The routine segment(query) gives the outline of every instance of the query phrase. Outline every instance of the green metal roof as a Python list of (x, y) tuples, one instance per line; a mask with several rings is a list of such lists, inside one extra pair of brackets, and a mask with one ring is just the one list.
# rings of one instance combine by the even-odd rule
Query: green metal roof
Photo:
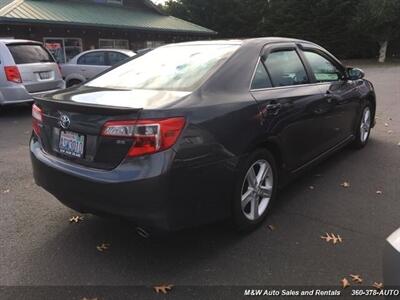
[(0, 23), (6, 21), (10, 22), (29, 23), (41, 23), (91, 26), (113, 28), (169, 31), (194, 33), (199, 34), (215, 34), (215, 32), (206, 28), (197, 25), (171, 16), (160, 14), (155, 10), (149, 9), (129, 8), (131, 7), (105, 5), (87, 2), (68, 1), (30, 0), (0, 0)]
[(15, 0), (0, 0), (0, 10), (7, 5), (14, 1)]

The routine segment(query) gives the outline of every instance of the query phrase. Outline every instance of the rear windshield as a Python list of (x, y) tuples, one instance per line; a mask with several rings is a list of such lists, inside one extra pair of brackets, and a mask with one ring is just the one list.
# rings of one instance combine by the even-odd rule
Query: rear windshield
[(34, 44), (12, 44), (7, 46), (13, 57), (16, 64), (25, 64), (45, 62), (54, 62), (54, 60), (47, 50), (43, 46)]
[(161, 47), (135, 59), (131, 60), (120, 66), (87, 83), (87, 86), (129, 90), (134, 89), (168, 90), (173, 91), (191, 91), (216, 68), (228, 58), (241, 46), (237, 45), (224, 45), (181, 45)]

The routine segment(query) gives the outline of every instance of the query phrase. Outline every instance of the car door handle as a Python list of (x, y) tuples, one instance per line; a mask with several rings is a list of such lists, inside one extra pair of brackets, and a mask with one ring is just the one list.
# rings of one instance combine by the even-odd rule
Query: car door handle
[(332, 97), (326, 97), (326, 102), (330, 104), (334, 103), (335, 101), (336, 100)]
[(277, 115), (279, 112), (282, 106), (280, 103), (274, 103), (266, 105), (266, 108), (265, 106), (268, 115)]
[(338, 104), (342, 99), (342, 97), (341, 96), (330, 93), (326, 93), (325, 95), (325, 99), (327, 103), (332, 104)]

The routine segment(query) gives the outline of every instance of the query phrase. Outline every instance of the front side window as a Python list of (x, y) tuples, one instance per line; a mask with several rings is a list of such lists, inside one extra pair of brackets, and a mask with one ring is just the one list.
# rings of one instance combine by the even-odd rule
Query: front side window
[(240, 46), (227, 44), (229, 45), (177, 45), (158, 48), (144, 55), (129, 61), (114, 69), (88, 82), (87, 86), (129, 90), (136, 89), (163, 90), (180, 91), (191, 91), (197, 87), (201, 81), (207, 77), (216, 68), (232, 55)]
[(272, 87), (272, 83), (271, 82), (268, 74), (262, 62), (260, 61), (257, 66), (252, 83), (251, 88), (252, 89), (263, 89)]
[(330, 61), (319, 54), (309, 51), (305, 51), (304, 54), (309, 63), (310, 66), (315, 77), (318, 82), (329, 82), (341, 80), (342, 76), (340, 70), (333, 64)]
[(269, 54), (265, 61), (265, 64), (268, 70), (271, 77), (272, 82), (275, 87), (284, 86), (290, 86), (294, 85), (305, 84), (309, 82), (307, 74), (303, 65), (300, 58), (295, 50), (284, 50), (275, 52)]
[(7, 46), (16, 64), (24, 64), (39, 63), (54, 62), (54, 60), (50, 54), (43, 46), (35, 44), (11, 44)]
[(77, 63), (83, 65), (95, 65), (102, 66), (106, 65), (105, 58), (105, 54), (106, 53), (98, 51), (100, 52), (94, 52), (85, 54), (79, 58)]

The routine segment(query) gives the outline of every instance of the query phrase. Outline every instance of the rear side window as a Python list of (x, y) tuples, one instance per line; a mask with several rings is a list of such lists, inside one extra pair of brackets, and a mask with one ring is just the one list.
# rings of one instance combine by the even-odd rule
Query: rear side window
[(128, 58), (126, 55), (118, 52), (108, 52), (109, 64), (111, 66), (116, 64)]
[(252, 83), (251, 88), (252, 89), (261, 89), (268, 88), (272, 87), (272, 84), (268, 74), (262, 62), (259, 62), (256, 69)]
[(275, 87), (284, 86), (290, 86), (309, 83), (309, 80), (307, 74), (300, 58), (295, 50), (284, 50), (270, 53), (266, 59), (265, 64), (268, 70), (271, 77), (272, 82)]
[(47, 62), (54, 62), (54, 60), (50, 54), (43, 46), (34, 44), (12, 44), (7, 46), (16, 64), (44, 63)]
[(102, 66), (106, 65), (105, 58), (105, 53), (103, 52), (91, 52), (93, 53), (88, 53), (84, 55), (79, 58), (77, 63), (79, 64), (86, 65), (97, 65)]
[(317, 81), (320, 82), (328, 82), (337, 81), (341, 79), (343, 75), (339, 69), (332, 63), (329, 60), (317, 53), (308, 51), (304, 51), (304, 54), (307, 60), (308, 61)]

